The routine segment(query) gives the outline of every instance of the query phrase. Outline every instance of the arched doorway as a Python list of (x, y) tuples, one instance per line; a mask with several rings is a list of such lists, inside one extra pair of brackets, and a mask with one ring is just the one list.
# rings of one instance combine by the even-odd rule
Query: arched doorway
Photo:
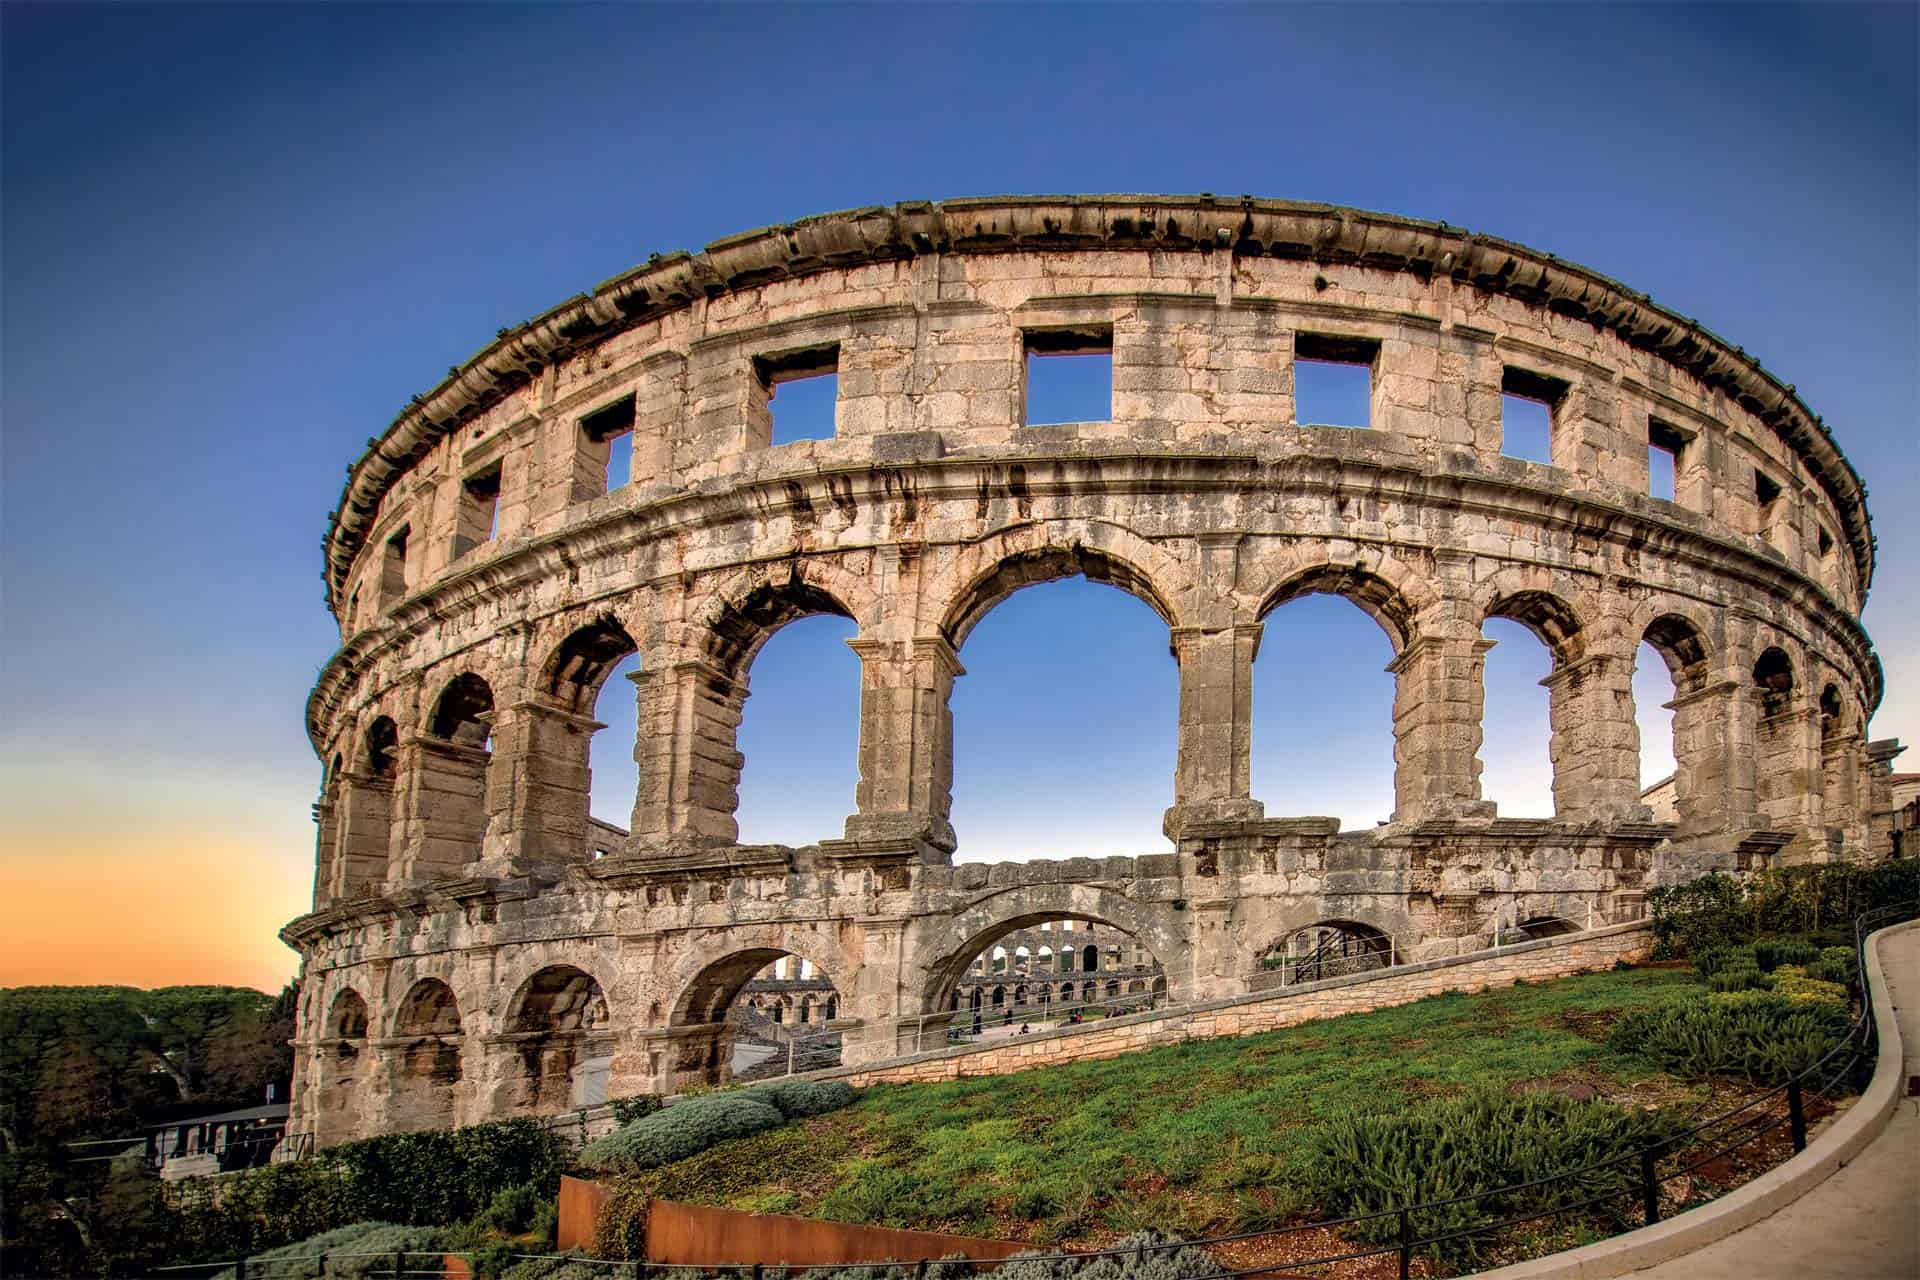
[(519, 1069), (510, 1083), (509, 1110), (534, 1114), (554, 1114), (604, 1102), (615, 1037), (602, 984), (582, 969), (568, 965), (553, 965), (539, 971), (523, 983), (509, 1007), (506, 1038), (515, 1045)]
[(671, 1025), (682, 1029), (675, 1071), (679, 1086), (765, 1079), (840, 1065), (843, 1055), (842, 996), (830, 974), (796, 954), (770, 947), (740, 951), (709, 963), (691, 981), (675, 1006)]
[(1389, 967), (1398, 960), (1396, 947), (1389, 936), (1375, 927), (1350, 920), (1326, 920), (1293, 931), (1272, 943), (1259, 957), (1262, 970), (1278, 972), (1284, 985), (1316, 981)]
[(392, 1029), (391, 1070), (387, 1128), (399, 1131), (450, 1128), (457, 1124), (460, 1087), (463, 1076), (462, 1056), (465, 1042), (462, 1021), (454, 993), (444, 981), (424, 979), (414, 984), (402, 1001)]

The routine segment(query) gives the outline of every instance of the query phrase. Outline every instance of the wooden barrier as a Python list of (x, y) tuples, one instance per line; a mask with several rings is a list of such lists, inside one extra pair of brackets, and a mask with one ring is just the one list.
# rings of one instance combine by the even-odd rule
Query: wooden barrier
[[(950, 1234), (857, 1225), (784, 1215), (764, 1214), (653, 1199), (649, 1206), (645, 1253), (648, 1262), (713, 1266), (724, 1264), (784, 1264), (812, 1266), (885, 1259), (910, 1262), (959, 1254), (971, 1258), (1002, 1259), (1031, 1246), (1013, 1242)], [(606, 1184), (563, 1176), (561, 1183), (557, 1247), (591, 1248), (599, 1215), (613, 1192)]]

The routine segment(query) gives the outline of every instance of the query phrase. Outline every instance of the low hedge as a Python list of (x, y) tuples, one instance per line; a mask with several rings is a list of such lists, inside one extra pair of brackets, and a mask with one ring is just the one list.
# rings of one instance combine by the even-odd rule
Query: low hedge
[(821, 1081), (785, 1080), (753, 1087), (742, 1092), (747, 1096), (765, 1101), (781, 1112), (789, 1120), (809, 1117), (842, 1109), (857, 1100), (858, 1091), (843, 1081), (832, 1080)]
[(1815, 999), (1780, 993), (1776, 976), (1775, 990), (1688, 997), (1625, 1013), (1608, 1032), (1610, 1047), (1639, 1057), (1662, 1070), (1687, 1080), (1702, 1081), (1718, 1076), (1735, 1076), (1759, 1085), (1777, 1085), (1817, 1063), (1849, 1034), (1851, 1020), (1844, 1000)]
[[(1550, 1093), (1511, 1094), (1485, 1087), (1461, 1096), (1429, 1100), (1395, 1112), (1343, 1115), (1311, 1129), (1305, 1158), (1290, 1172), (1294, 1191), (1330, 1218), (1346, 1218), (1472, 1195), (1481, 1197), (1413, 1212), (1412, 1227), (1421, 1236), (1438, 1235), (1490, 1220), (1563, 1206), (1595, 1196), (1629, 1193), (1638, 1186), (1638, 1161), (1626, 1160), (1581, 1175), (1496, 1194), (1485, 1193), (1623, 1157), (1678, 1134), (1685, 1122), (1671, 1112), (1630, 1110), (1602, 1100), (1580, 1101)], [(1496, 1242), (1484, 1237), (1463, 1237), (1433, 1245), (1427, 1251), (1447, 1267), (1481, 1261)], [(1357, 1239), (1376, 1245), (1398, 1240), (1398, 1215), (1390, 1214), (1342, 1229)]]
[[(284, 1246), (248, 1256), (247, 1272), (283, 1280), (363, 1280), (377, 1274), (391, 1274), (396, 1254), (407, 1254), (406, 1267), (409, 1275), (442, 1275), (441, 1233), (437, 1229), (380, 1222), (360, 1222), (331, 1230)], [(216, 1274), (214, 1280), (234, 1280), (238, 1270), (230, 1268)]]
[(704, 1095), (677, 1103), (588, 1144), (580, 1153), (580, 1164), (600, 1172), (629, 1173), (655, 1168), (697, 1154), (724, 1140), (765, 1132), (786, 1122), (786, 1116), (770, 1102), (741, 1091)]

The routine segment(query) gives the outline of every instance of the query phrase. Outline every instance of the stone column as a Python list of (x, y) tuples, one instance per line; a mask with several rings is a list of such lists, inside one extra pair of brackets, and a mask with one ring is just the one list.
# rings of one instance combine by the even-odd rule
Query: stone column
[(1564, 821), (1649, 820), (1651, 812), (1639, 802), (1639, 736), (1633, 708), (1631, 656), (1591, 652), (1578, 659), (1560, 665), (1540, 683), (1549, 689), (1553, 786), (1556, 816)]
[(1884, 739), (1869, 742), (1865, 749), (1868, 770), (1867, 803), (1870, 838), (1868, 847), (1870, 856), (1876, 860), (1890, 857), (1895, 852), (1893, 826), (1896, 812), (1891, 783), (1894, 761), (1905, 749), (1898, 739)]
[(920, 841), (939, 851), (951, 853), (957, 842), (950, 822), (953, 761), (953, 731), (950, 699), (955, 679), (965, 673), (956, 653), (942, 636), (894, 642), (856, 638), (847, 642), (862, 661), (862, 682), (857, 813), (846, 820), (848, 840)]
[(1179, 722), (1174, 804), (1165, 817), (1165, 832), (1176, 841), (1186, 823), (1260, 820), (1264, 806), (1250, 797), (1250, 754), (1252, 703), (1252, 668), (1263, 630), (1261, 623), (1244, 623), (1209, 629), (1182, 626), (1171, 631), (1171, 643), (1180, 671)]
[(488, 867), (504, 871), (521, 870), (534, 864), (565, 865), (585, 858), (590, 804), (589, 742), (604, 724), (536, 699), (525, 699), (497, 709), (493, 723), (493, 758), (487, 779), (487, 833), (483, 858)]
[(463, 876), (480, 854), (486, 824), (485, 789), (490, 754), (483, 745), (452, 741), (423, 733), (402, 741), (398, 750), (399, 793), (396, 798), (404, 815), (399, 847), (390, 869), (388, 883), (392, 887)]
[(704, 658), (692, 657), (633, 673), (639, 704), (635, 758), (639, 768), (639, 789), (630, 829), (636, 843), (688, 836), (722, 842), (737, 841), (738, 786), (744, 758), (737, 748), (737, 732), (747, 691), (743, 684)]
[(1823, 819), (1830, 835), (1837, 833), (1842, 845), (1856, 851), (1863, 850), (1866, 843), (1866, 828), (1857, 784), (1865, 748), (1857, 731), (1841, 730), (1826, 734), (1823, 727), (1821, 745), (1822, 767), (1821, 787)]
[[(1821, 754), (1818, 708), (1796, 692), (1793, 706), (1758, 721), (1756, 740), (1756, 799), (1771, 828), (1795, 833), (1796, 839), (1789, 852), (1803, 856), (1826, 849), (1822, 800), (1824, 771)], [(1813, 850), (1803, 848), (1803, 840), (1813, 842)]]
[(1477, 753), (1482, 741), (1485, 655), (1493, 645), (1474, 631), (1460, 634), (1418, 634), (1386, 668), (1396, 679), (1394, 704), (1396, 823), (1416, 823), (1428, 820), (1481, 819), (1494, 817), (1494, 804), (1481, 799)]
[(389, 877), (389, 857), (394, 835), (392, 828), (393, 779), (383, 775), (349, 770), (341, 772), (332, 808), (334, 842), (330, 881), (323, 887), (329, 900), (348, 900), (376, 895)]
[(1723, 832), (1745, 832), (1764, 825), (1756, 799), (1755, 728), (1758, 717), (1758, 692), (1743, 680), (1723, 678), (1677, 697), (1665, 706), (1672, 711), (1676, 768), (1677, 834), (1684, 838)]

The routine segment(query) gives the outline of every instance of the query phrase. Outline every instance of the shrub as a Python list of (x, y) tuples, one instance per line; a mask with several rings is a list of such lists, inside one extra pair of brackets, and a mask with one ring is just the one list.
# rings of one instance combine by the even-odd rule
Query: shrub
[(536, 1214), (545, 1200), (537, 1186), (531, 1183), (523, 1183), (500, 1190), (473, 1221), (478, 1228), (514, 1235), (526, 1232), (532, 1224)]
[(662, 1102), (657, 1096), (644, 1094), (631, 1097), (609, 1099), (607, 1105), (618, 1125), (624, 1127), (662, 1109)]
[(1807, 970), (1798, 966), (1782, 965), (1773, 975), (1772, 991), (1793, 1000), (1824, 1002), (1848, 1008), (1847, 989), (1841, 984), (1813, 977)]
[(1763, 1086), (1779, 1084), (1817, 1062), (1849, 1033), (1850, 1021), (1845, 1004), (1791, 998), (1776, 991), (1746, 991), (1703, 998), (1685, 998), (1626, 1013), (1611, 1028), (1608, 1041), (1613, 1048), (1636, 1055), (1669, 1073), (1694, 1081), (1729, 1074)]
[(500, 1280), (606, 1280), (617, 1273), (613, 1269), (594, 1265), (587, 1254), (574, 1250), (560, 1256), (521, 1259), (501, 1273)]
[(1103, 1250), (1101, 1256), (1078, 1257), (1055, 1257), (1030, 1251), (1017, 1253), (985, 1275), (996, 1280), (1213, 1280), (1228, 1273), (1208, 1255), (1174, 1237), (1150, 1229), (1132, 1233), (1108, 1248), (1114, 1253)]
[(1878, 907), (1908, 904), (1920, 898), (1920, 859), (1895, 859), (1868, 866), (1850, 863), (1820, 864), (1765, 870), (1743, 879), (1717, 873), (1680, 885), (1654, 888), (1647, 897), (1659, 954), (1691, 956), (1711, 947), (1736, 945), (1770, 934), (1816, 934), (1847, 927), (1856, 916)]
[(1716, 994), (1754, 989), (1769, 989), (1773, 984), (1773, 979), (1756, 967), (1727, 968), (1711, 975), (1707, 980), (1708, 989)]
[[(380, 1272), (391, 1272), (395, 1254), (420, 1255), (406, 1259), (409, 1274), (440, 1274), (439, 1233), (435, 1229), (378, 1222), (362, 1222), (338, 1228), (271, 1250), (252, 1255), (246, 1260), (249, 1274), (268, 1274), (276, 1280), (317, 1280), (321, 1277), (362, 1280)], [(214, 1280), (231, 1280), (237, 1273), (232, 1268), (217, 1274)]]
[[(1346, 1218), (1464, 1196), (1480, 1197), (1414, 1212), (1411, 1225), (1422, 1237), (1440, 1234), (1492, 1219), (1550, 1209), (1594, 1197), (1629, 1192), (1638, 1182), (1638, 1162), (1619, 1158), (1675, 1135), (1684, 1121), (1668, 1112), (1628, 1110), (1603, 1101), (1578, 1101), (1550, 1093), (1511, 1094), (1483, 1087), (1460, 1097), (1429, 1100), (1393, 1113), (1349, 1114), (1318, 1125), (1307, 1134), (1306, 1153), (1295, 1169), (1303, 1191), (1329, 1217)], [(1434, 1256), (1447, 1265), (1476, 1261), (1491, 1242), (1484, 1237), (1462, 1237), (1429, 1246)], [(1390, 1214), (1346, 1227), (1359, 1240), (1385, 1244), (1398, 1239), (1398, 1215)], [(1490, 1195), (1485, 1193), (1595, 1164), (1604, 1165), (1577, 1176)]]
[(844, 1108), (857, 1100), (858, 1091), (843, 1081), (812, 1081), (790, 1080), (758, 1086), (746, 1091), (743, 1096), (754, 1098), (774, 1107), (789, 1120), (823, 1114)]
[(1793, 965), (1803, 965), (1818, 958), (1818, 949), (1810, 943), (1798, 938), (1756, 940), (1751, 949), (1757, 966), (1764, 972), (1771, 972), (1784, 964)]
[(760, 1133), (784, 1123), (784, 1115), (773, 1106), (744, 1092), (705, 1095), (670, 1106), (589, 1144), (580, 1154), (580, 1162), (588, 1168), (612, 1172), (638, 1172), (687, 1158), (728, 1139)]

